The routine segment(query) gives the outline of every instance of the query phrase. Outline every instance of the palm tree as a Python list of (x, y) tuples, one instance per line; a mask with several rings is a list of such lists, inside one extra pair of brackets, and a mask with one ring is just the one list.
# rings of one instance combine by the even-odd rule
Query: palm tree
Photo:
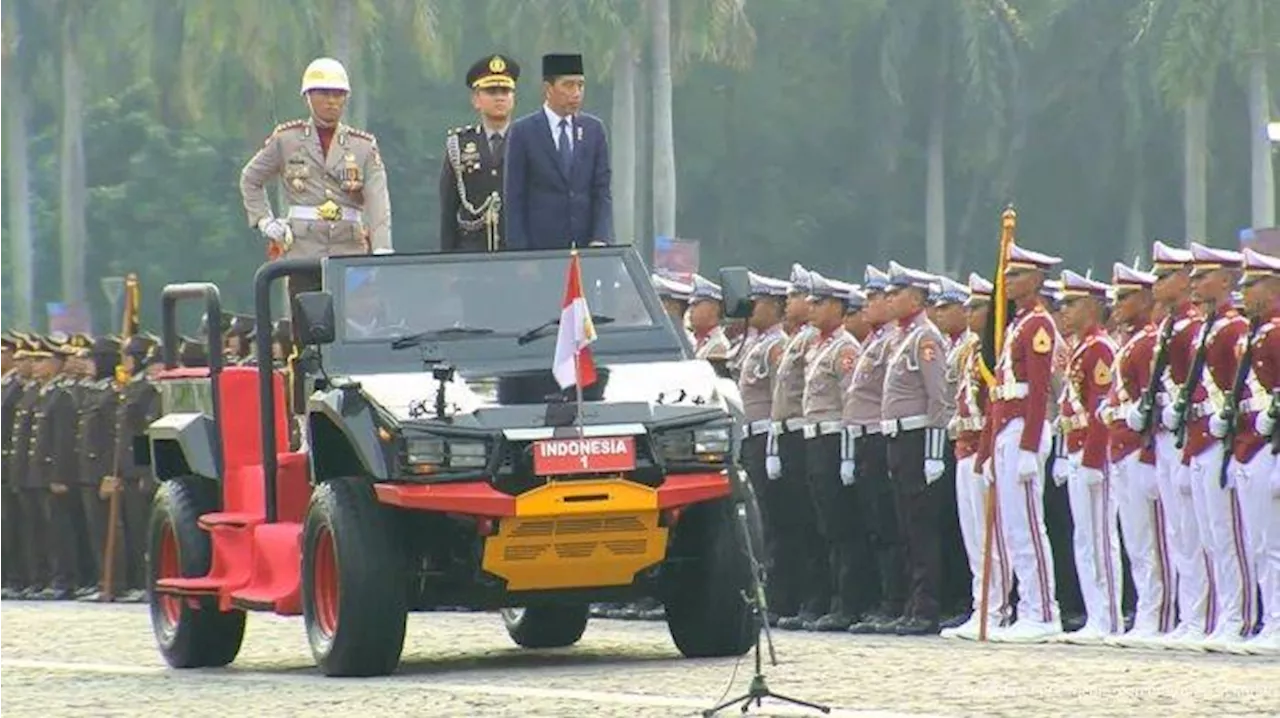
[(1252, 226), (1257, 229), (1276, 226), (1276, 198), (1271, 146), (1265, 130), (1270, 120), (1270, 89), (1267, 65), (1276, 58), (1280, 43), (1276, 39), (1280, 34), (1280, 6), (1270, 0), (1236, 0), (1231, 4), (1229, 20), (1232, 30), (1234, 55), (1243, 66), (1248, 94), (1248, 106), (1251, 170), (1251, 192)]
[(8, 246), (15, 259), (11, 263), (15, 283), (14, 302), (17, 308), (11, 315), (19, 327), (32, 327), (34, 262), (33, 257), (33, 233), (31, 216), (30, 167), (27, 150), (28, 138), (28, 66), (33, 46), (23, 37), (24, 15), (29, 7), (26, 3), (9, 2), (0, 7), (3, 17), (4, 120), (5, 125), (7, 188), (10, 220), (7, 226)]

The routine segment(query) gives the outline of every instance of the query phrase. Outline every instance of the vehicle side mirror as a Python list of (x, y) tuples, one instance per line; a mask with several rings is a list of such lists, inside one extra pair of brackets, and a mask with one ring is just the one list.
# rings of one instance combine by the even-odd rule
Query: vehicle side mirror
[(751, 292), (749, 272), (747, 267), (734, 266), (720, 268), (719, 274), (725, 317), (735, 319), (744, 319), (750, 317), (752, 310)]
[(296, 313), (293, 319), (300, 341), (305, 346), (330, 344), (335, 341), (335, 320), (332, 294), (325, 291), (301, 292), (295, 296)]

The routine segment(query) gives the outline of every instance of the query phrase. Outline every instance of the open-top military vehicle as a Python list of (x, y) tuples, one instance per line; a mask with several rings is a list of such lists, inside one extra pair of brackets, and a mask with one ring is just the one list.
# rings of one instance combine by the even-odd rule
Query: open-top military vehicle
[[(742, 655), (753, 644), (759, 619), (742, 597), (752, 580), (737, 516), (751, 494), (735, 466), (740, 410), (736, 389), (706, 362), (693, 360), (689, 341), (665, 316), (639, 256), (629, 248), (592, 248), (580, 253), (584, 292), (598, 331), (593, 351), (599, 379), (579, 396), (554, 382), (551, 369), (569, 251), (369, 256), (271, 262), (255, 275), (255, 312), (259, 328), (272, 321), (271, 294), (278, 278), (320, 279), (321, 291), (300, 293), (293, 302), (293, 323), (304, 347), (288, 374), (264, 359), (255, 367), (223, 365), (219, 292), (213, 284), (169, 285), (163, 295), (165, 369), (158, 378), (164, 413), (149, 429), (143, 452), (159, 482), (148, 534), (152, 623), (161, 653), (175, 667), (223, 666), (236, 659), (248, 610), (303, 616), (313, 658), (327, 675), (380, 675), (395, 671), (402, 653), (407, 612), (449, 606), (499, 610), (514, 642), (532, 648), (569, 646), (579, 640), (588, 621), (588, 603), (654, 597), (665, 605), (670, 634), (684, 656)], [(176, 304), (187, 299), (204, 300), (210, 351), (208, 368), (176, 367)], [(258, 331), (256, 356), (271, 357), (269, 332)], [(289, 435), (296, 425), (301, 449), (292, 450)]]

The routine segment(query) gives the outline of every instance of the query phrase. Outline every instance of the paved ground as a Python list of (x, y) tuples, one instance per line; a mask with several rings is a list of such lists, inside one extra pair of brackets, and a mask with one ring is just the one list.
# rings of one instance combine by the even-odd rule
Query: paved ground
[[(436, 613), (411, 616), (404, 661), (397, 676), (378, 679), (327, 679), (316, 674), (299, 620), (252, 615), (241, 655), (231, 669), (181, 672), (168, 670), (154, 648), (145, 606), (5, 602), (0, 610), (0, 685), (5, 716), (238, 716), (242, 715), (485, 716), (694, 716), (731, 688), (731, 695), (746, 690), (752, 661), (679, 659), (663, 624), (594, 620), (578, 647), (553, 651), (525, 651), (512, 646), (495, 614)], [(1280, 711), (1280, 660), (1061, 646), (1001, 646), (948, 643), (936, 638), (908, 639), (775, 632), (779, 666), (765, 668), (772, 689), (832, 705), (833, 715), (890, 716), (1197, 716), (1277, 715)], [(766, 704), (756, 715), (809, 715)]]

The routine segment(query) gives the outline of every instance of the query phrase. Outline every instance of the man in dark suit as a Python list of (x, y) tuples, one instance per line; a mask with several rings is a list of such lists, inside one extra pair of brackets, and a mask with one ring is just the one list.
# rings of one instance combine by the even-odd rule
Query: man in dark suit
[(466, 82), (472, 91), (472, 104), (481, 117), (478, 123), (453, 129), (448, 132), (439, 186), (441, 209), (440, 250), (445, 251), (495, 251), (504, 245), (505, 224), (502, 219), (505, 209), (502, 205), (503, 173), (506, 139), (515, 99), (515, 88), (520, 72), (519, 64), (507, 56), (496, 54), (477, 61), (467, 73)]
[(604, 125), (597, 117), (580, 111), (585, 87), (582, 56), (554, 54), (542, 58), (544, 106), (512, 124), (507, 145), (503, 200), (506, 205), (507, 247), (511, 249), (545, 249), (608, 243), (612, 238), (611, 167)]

